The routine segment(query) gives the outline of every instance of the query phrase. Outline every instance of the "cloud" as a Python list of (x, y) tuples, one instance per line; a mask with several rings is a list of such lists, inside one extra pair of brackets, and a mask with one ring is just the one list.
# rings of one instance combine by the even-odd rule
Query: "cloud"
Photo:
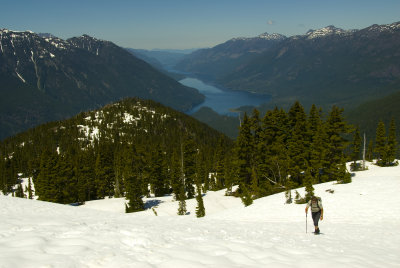
[(275, 25), (276, 23), (276, 22), (272, 20), (268, 20), (267, 23), (269, 25)]

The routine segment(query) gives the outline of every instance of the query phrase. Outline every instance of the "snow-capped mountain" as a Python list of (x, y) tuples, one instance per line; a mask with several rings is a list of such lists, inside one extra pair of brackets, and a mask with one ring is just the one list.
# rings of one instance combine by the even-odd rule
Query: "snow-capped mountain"
[(47, 34), (41, 36), (30, 31), (19, 32), (2, 29), (0, 33), (0, 82), (2, 86), (0, 105), (4, 108), (0, 115), (0, 139), (43, 122), (64, 118), (85, 110), (127, 97), (138, 97), (156, 100), (180, 110), (185, 110), (202, 101), (204, 97), (195, 90), (186, 87), (156, 70), (146, 63), (138, 59), (125, 50), (110, 42), (98, 39), (85, 35), (65, 40)]
[(287, 37), (283, 35), (276, 33), (270, 34), (266, 32), (264, 33), (259, 35), (255, 37), (243, 37), (233, 38), (229, 41), (241, 41), (239, 40), (246, 41), (250, 41), (260, 39), (271, 40), (275, 40), (280, 41), (286, 39)]
[(208, 79), (213, 79), (230, 73), (238, 68), (239, 66), (260, 54), (270, 49), (286, 39), (285, 35), (264, 33), (254, 37), (244, 37), (234, 38), (212, 48), (198, 50), (184, 57), (176, 66), (177, 69), (197, 74), (197, 75), (206, 77)]
[(303, 35), (293, 36), (285, 39), (256, 57), (242, 62), (238, 68), (228, 74), (216, 76), (216, 82), (225, 87), (238, 90), (249, 90), (274, 96), (271, 105), (290, 105), (293, 99), (300, 100), (307, 108), (313, 104), (324, 106), (338, 105), (345, 108), (351, 108), (363, 102), (388, 95), (398, 90), (400, 83), (400, 22), (388, 25), (376, 25), (360, 30), (345, 30), (332, 26), (310, 31)]
[(332, 35), (349, 35), (355, 32), (355, 30), (345, 30), (336, 27), (332, 25), (320, 29), (314, 30), (309, 30), (305, 35), (308, 39), (321, 38)]
[(262, 38), (268, 40), (283, 40), (287, 38), (287, 37), (281, 34), (276, 33), (270, 34), (266, 32), (266, 33), (261, 34), (257, 37), (260, 38)]

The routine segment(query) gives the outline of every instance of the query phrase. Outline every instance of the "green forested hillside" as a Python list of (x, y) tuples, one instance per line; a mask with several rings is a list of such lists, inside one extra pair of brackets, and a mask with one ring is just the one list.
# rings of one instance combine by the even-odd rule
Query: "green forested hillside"
[(150, 191), (158, 196), (171, 192), (180, 193), (181, 174), (185, 174), (185, 194), (190, 198), (194, 196), (194, 184), (207, 182), (209, 172), (215, 171), (216, 165), (225, 158), (232, 145), (232, 140), (192, 118), (155, 102), (129, 98), (98, 110), (82, 113), (68, 120), (48, 123), (4, 140), (0, 145), (0, 188), (5, 193), (10, 192), (15, 184), (19, 184), (17, 172), (27, 177), (31, 176), (39, 199), (61, 203), (83, 202), (87, 200), (126, 195), (133, 202), (142, 196), (150, 193), (146, 185), (150, 185)]
[(196, 112), (192, 116), (198, 120), (205, 123), (215, 129), (223, 133), (229, 137), (235, 140), (238, 135), (240, 123), (240, 119), (238, 117), (234, 117), (225, 115), (221, 115), (216, 112), (208, 107), (203, 107)]
[[(7, 139), (0, 144), (0, 185), (3, 193), (12, 193), (17, 196), (32, 196), (30, 188), (22, 189), (20, 177), (30, 177), (40, 200), (62, 203), (81, 203), (87, 200), (124, 196), (127, 200), (126, 212), (140, 211), (145, 208), (142, 198), (151, 194), (157, 196), (173, 193), (179, 203), (178, 214), (185, 215), (185, 199), (196, 197), (200, 207), (202, 192), (227, 188), (227, 195), (240, 196), (247, 207), (253, 199), (283, 191), (287, 192), (287, 202), (292, 202), (291, 189), (306, 185), (306, 197), (296, 196), (296, 202), (306, 202), (312, 194), (312, 184), (335, 180), (342, 184), (352, 182), (345, 161), (361, 159), (361, 138), (359, 132), (344, 121), (343, 110), (335, 106), (326, 115), (313, 104), (308, 114), (299, 102), (295, 102), (288, 111), (276, 108), (268, 111), (262, 117), (256, 108), (251, 115), (244, 114), (235, 145), (230, 139), (195, 119), (154, 102), (135, 99), (126, 99), (97, 110), (80, 114), (68, 120), (49, 123)], [(387, 137), (382, 122), (379, 129), (379, 141), (371, 150), (380, 160), (380, 165), (393, 165), (396, 145), (393, 120)], [(233, 185), (239, 185), (236, 191)]]

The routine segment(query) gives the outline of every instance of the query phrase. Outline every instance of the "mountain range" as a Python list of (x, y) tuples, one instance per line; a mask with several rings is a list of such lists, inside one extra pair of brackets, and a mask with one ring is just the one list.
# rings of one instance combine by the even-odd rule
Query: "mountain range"
[(250, 38), (234, 38), (212, 48), (201, 49), (183, 57), (183, 59), (176, 64), (175, 69), (187, 72), (208, 80), (214, 80), (220, 77), (222, 77), (236, 70), (240, 66), (250, 61), (258, 55), (279, 43), (286, 38), (285, 35), (264, 33), (256, 37)]
[(37, 34), (29, 31), (19, 32), (2, 29), (0, 35), (0, 139), (4, 138), (44, 122), (66, 118), (79, 112), (95, 108), (128, 97), (137, 97), (155, 100), (178, 110), (184, 111), (203, 101), (204, 97), (196, 90), (182, 85), (166, 75), (156, 70), (144, 61), (137, 58), (127, 51), (111, 42), (97, 39), (86, 35), (65, 40), (55, 37), (50, 34)]
[(400, 89), (400, 22), (386, 25), (375, 25), (359, 30), (345, 30), (330, 26), (317, 30), (310, 30), (306, 34), (287, 37), (280, 35), (263, 35), (270, 37), (265, 39), (261, 36), (254, 38), (239, 38), (233, 39), (209, 49), (200, 50), (189, 55), (175, 66), (178, 70), (190, 72), (227, 88), (268, 94), (273, 97), (269, 107), (278, 106), (287, 107), (296, 100), (300, 101), (307, 107), (314, 103), (320, 106), (338, 105), (346, 108), (370, 100), (388, 95)]

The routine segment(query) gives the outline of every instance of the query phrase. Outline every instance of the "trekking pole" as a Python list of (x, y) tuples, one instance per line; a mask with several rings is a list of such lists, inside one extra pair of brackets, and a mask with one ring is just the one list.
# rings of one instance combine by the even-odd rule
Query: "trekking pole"
[(307, 221), (308, 213), (306, 213), (306, 234), (307, 232)]

